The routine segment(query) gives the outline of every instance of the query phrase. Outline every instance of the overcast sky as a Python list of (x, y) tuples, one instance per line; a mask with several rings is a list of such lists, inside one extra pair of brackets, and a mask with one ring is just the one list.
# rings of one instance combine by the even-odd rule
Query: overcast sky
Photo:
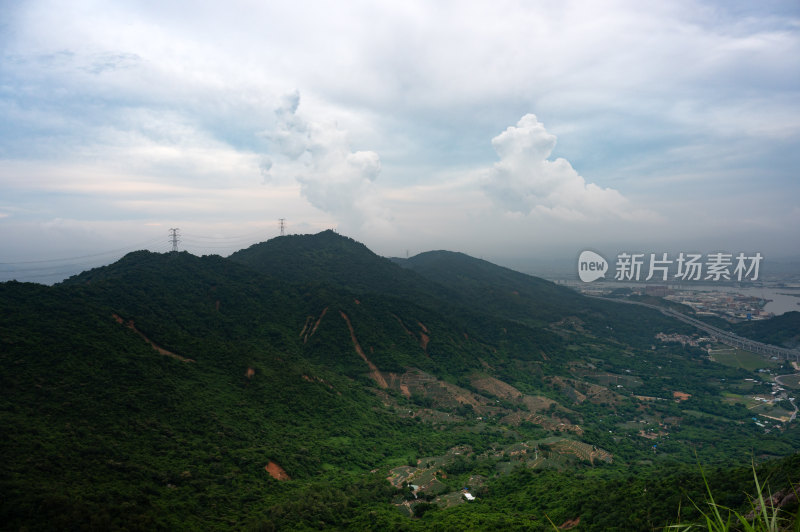
[(223, 254), (278, 235), (278, 218), (286, 218), (288, 233), (309, 233), (333, 227), (387, 257), (447, 248), (501, 262), (509, 257), (576, 257), (582, 248), (642, 251), (759, 252), (769, 257), (800, 255), (800, 2), (789, 1), (563, 1), (511, 2), (423, 1), (365, 2), (247, 1), (212, 2), (0, 0), (0, 262), (11, 268), (42, 268), (67, 257), (102, 261), (136, 248), (168, 251), (168, 229), (180, 228), (182, 250)]

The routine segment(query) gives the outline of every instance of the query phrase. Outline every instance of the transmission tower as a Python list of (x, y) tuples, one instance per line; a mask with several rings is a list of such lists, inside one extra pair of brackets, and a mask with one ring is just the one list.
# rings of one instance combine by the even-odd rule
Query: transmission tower
[(285, 234), (285, 218), (280, 218), (279, 220), (280, 232), (280, 236), (284, 236)]
[(179, 229), (180, 228), (172, 228), (168, 231), (170, 231), (170, 241), (172, 244), (172, 252), (177, 252), (178, 250), (178, 243), (181, 241), (178, 239), (179, 233), (178, 235)]

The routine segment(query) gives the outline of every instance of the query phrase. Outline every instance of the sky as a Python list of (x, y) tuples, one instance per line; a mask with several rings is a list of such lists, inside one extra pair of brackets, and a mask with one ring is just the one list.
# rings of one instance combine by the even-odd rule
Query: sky
[(333, 228), (385, 256), (406, 256), (433, 249), (448, 249), (499, 262), (577, 257), (581, 250), (761, 253), (766, 259), (800, 255), (800, 8), (798, 0), (641, 2), (637, 0), (579, 1), (250, 1), (208, 2), (0, 0), (0, 275), (57, 280), (73, 269), (111, 262), (132, 249), (170, 250), (170, 229), (179, 228), (179, 248), (197, 254), (223, 254), (278, 236), (281, 217), (288, 233), (312, 233)]

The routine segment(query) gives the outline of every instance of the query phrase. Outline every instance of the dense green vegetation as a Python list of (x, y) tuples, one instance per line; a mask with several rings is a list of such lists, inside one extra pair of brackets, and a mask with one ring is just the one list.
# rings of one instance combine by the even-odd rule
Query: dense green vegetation
[(800, 346), (800, 311), (791, 311), (767, 320), (756, 320), (733, 323), (715, 316), (701, 316), (699, 319), (721, 329), (730, 331), (735, 334), (761, 342), (792, 349)]
[(789, 348), (797, 348), (800, 344), (800, 312), (796, 311), (791, 311), (769, 320), (761, 320), (745, 322), (733, 325), (733, 329), (735, 333), (758, 341)]
[[(53, 287), (13, 282), (0, 284), (0, 453), (0, 521), (5, 529), (278, 529), (337, 528), (386, 530), (545, 529), (580, 518), (580, 530), (649, 529), (701, 517), (688, 500), (703, 500), (705, 489), (697, 463), (703, 463), (717, 502), (744, 510), (752, 485), (751, 460), (773, 490), (788, 489), (800, 480), (800, 431), (796, 422), (782, 423), (752, 412), (746, 397), (772, 391), (765, 375), (711, 362), (702, 350), (656, 340), (657, 332), (691, 332), (690, 327), (651, 310), (585, 298), (562, 287), (459, 254), (437, 251), (396, 263), (376, 256), (362, 245), (329, 231), (318, 235), (283, 237), (241, 251), (230, 258), (137, 252), (112, 265), (85, 272)], [(792, 406), (787, 400), (759, 408), (772, 417)], [(465, 486), (478, 498), (467, 504), (461, 493)]]

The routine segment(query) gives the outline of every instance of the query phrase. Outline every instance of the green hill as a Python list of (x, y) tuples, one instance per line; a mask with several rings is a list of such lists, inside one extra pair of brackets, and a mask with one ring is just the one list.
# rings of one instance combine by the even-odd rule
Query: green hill
[(254, 245), (229, 255), (231, 261), (246, 265), (254, 270), (282, 280), (303, 283), (324, 283), (346, 289), (356, 294), (377, 293), (401, 297), (423, 304), (435, 306), (442, 304), (441, 297), (453, 297), (444, 286), (434, 283), (415, 273), (399, 267), (388, 259), (378, 256), (362, 244), (330, 230), (313, 235), (290, 235)]
[(593, 304), (574, 291), (536, 277), (530, 276), (458, 253), (443, 251), (433, 251), (420, 254), (408, 259), (394, 259), (398, 264), (451, 289), (458, 296), (461, 303), (470, 305), (490, 314), (499, 315), (527, 323), (542, 325), (555, 321)]
[(732, 329), (736, 334), (750, 338), (754, 340), (774, 345), (782, 346), (787, 348), (794, 349), (800, 348), (800, 312), (796, 311), (791, 311), (767, 320), (748, 321), (732, 325)]
[[(0, 284), (0, 451), (0, 521), (5, 529), (398, 529), (540, 529), (549, 525), (543, 514), (565, 521), (581, 517), (581, 529), (600, 530), (617, 521), (624, 530), (661, 526), (674, 519), (679, 505), (694, 519), (685, 496), (704, 497), (696, 461), (712, 466), (711, 485), (731, 506), (744, 507), (751, 484), (746, 467), (754, 457), (777, 491), (795, 479), (800, 435), (796, 422), (755, 424), (746, 404), (748, 394), (769, 393), (769, 385), (750, 380), (754, 374), (712, 363), (698, 349), (657, 341), (654, 334), (686, 327), (661, 315), (583, 297), (547, 282), (459, 254), (435, 251), (402, 262), (406, 269), (335, 233), (280, 237), (229, 257), (133, 252), (112, 265), (85, 272), (53, 287), (13, 282)], [(480, 501), (466, 504), (460, 492), (467, 485)], [(778, 405), (762, 414), (776, 418), (783, 412)], [(616, 500), (614, 508), (600, 510), (606, 500)], [(633, 496), (648, 486), (646, 500)]]
[(468, 307), (493, 316), (499, 316), (535, 327), (545, 326), (565, 320), (580, 320), (582, 327), (597, 336), (611, 338), (621, 336), (639, 346), (649, 346), (655, 333), (659, 331), (682, 331), (687, 332), (691, 330), (651, 309), (633, 308), (627, 305), (586, 297), (570, 289), (540, 278), (524, 274), (460, 253), (445, 251), (431, 251), (406, 259), (393, 259), (398, 264), (450, 289), (462, 307)]

